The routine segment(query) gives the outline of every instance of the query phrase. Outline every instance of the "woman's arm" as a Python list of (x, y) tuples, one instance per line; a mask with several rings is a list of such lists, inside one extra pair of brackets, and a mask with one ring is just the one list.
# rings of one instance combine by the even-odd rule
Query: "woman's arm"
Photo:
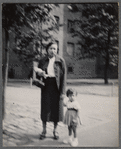
[(48, 76), (44, 70), (43, 71), (43, 67), (45, 60), (44, 62), (44, 58), (40, 60), (38, 66), (39, 67), (34, 67), (34, 71), (38, 74), (37, 75), (41, 76), (45, 78)]
[(34, 67), (34, 71), (40, 76), (43, 76), (45, 79), (47, 77), (46, 73), (44, 73), (46, 72), (41, 69), (37, 67)]
[(40, 74), (44, 71), (43, 70), (37, 67), (34, 67), (34, 71), (37, 73), (41, 73)]

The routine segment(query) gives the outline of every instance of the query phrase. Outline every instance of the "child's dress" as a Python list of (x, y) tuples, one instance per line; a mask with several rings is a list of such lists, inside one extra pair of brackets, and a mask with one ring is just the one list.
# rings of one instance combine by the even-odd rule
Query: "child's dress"
[(72, 101), (72, 102), (68, 100), (69, 101), (64, 102), (64, 106), (68, 107), (67, 108), (67, 110), (65, 114), (64, 120), (64, 124), (68, 125), (69, 126), (77, 126), (79, 124), (80, 120), (80, 118), (78, 114), (80, 113), (78, 113), (80, 109), (80, 106), (78, 102), (76, 101)]

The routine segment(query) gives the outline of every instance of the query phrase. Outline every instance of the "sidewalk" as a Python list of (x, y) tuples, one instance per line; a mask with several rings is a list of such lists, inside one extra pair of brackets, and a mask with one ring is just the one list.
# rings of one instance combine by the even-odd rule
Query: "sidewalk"
[[(67, 84), (74, 84), (72, 85), (77, 84), (99, 84), (97, 85), (102, 84), (104, 84), (104, 79), (92, 78), (90, 79), (67, 79)], [(29, 79), (8, 79), (8, 83), (26, 83), (30, 84), (31, 83)], [(108, 79), (109, 84), (118, 84), (118, 79)]]
[[(78, 138), (79, 142), (78, 147), (119, 147), (118, 130), (118, 128), (114, 126), (118, 125), (117, 124), (114, 120), (114, 125), (110, 120), (109, 122), (101, 124), (91, 128), (87, 128), (83, 130), (83, 125), (81, 129), (78, 129)], [(61, 139), (57, 141), (53, 140), (50, 138), (48, 138), (43, 141), (37, 140), (34, 142), (29, 144), (24, 146), (35, 147), (53, 147), (72, 147), (68, 144), (64, 144), (63, 141), (63, 139), (67, 139), (68, 136), (66, 135), (62, 138), (62, 136), (61, 135)], [(65, 130), (67, 131), (66, 128)]]
[[(118, 96), (118, 80), (116, 79), (112, 79), (110, 80), (109, 78), (109, 84), (107, 85), (104, 84), (104, 80), (102, 79), (68, 79), (67, 82), (67, 88), (69, 87), (73, 87), (74, 85), (75, 89), (79, 92), (77, 93), (85, 94), (89, 94), (105, 96)], [(8, 83), (7, 86), (10, 87), (29, 88), (33, 89), (37, 89), (37, 87), (31, 84), (30, 81), (31, 80), (20, 80), (16, 79), (12, 80), (13, 79), (9, 80), (8, 79)]]
[[(95, 84), (99, 85), (100, 84), (104, 84), (104, 79), (92, 78), (94, 79), (67, 79), (67, 84)], [(117, 84), (118, 84), (118, 79), (108, 79), (109, 84), (114, 84), (112, 83)]]
[[(35, 87), (29, 88), (31, 87), (12, 87), (8, 85), (6, 95), (6, 116), (3, 125), (4, 132), (3, 137), (3, 146), (5, 147), (18, 146), (22, 147), (26, 146), (32, 146), (39, 147), (44, 146), (48, 147), (52, 146), (69, 147), (71, 146), (63, 144), (62, 140), (68, 136), (67, 127), (63, 123), (59, 123), (58, 130), (60, 138), (58, 141), (53, 140), (53, 133), (52, 135), (53, 128), (53, 124), (48, 122), (47, 127), (47, 137), (44, 141), (39, 140), (39, 135), (42, 130), (42, 124), (40, 118), (40, 89)], [(118, 97), (104, 95), (106, 90), (108, 93), (109, 88), (101, 86), (88, 86), (84, 87), (76, 86), (72, 86), (77, 88), (79, 92), (78, 98), (78, 102), (80, 103), (82, 111), (81, 114), (82, 125), (78, 129), (79, 146), (84, 147), (91, 147), (95, 146), (100, 147), (103, 145), (107, 147), (117, 147), (118, 143)], [(86, 89), (90, 91), (100, 92), (101, 89), (104, 96), (98, 95), (88, 94), (84, 94), (80, 93)]]

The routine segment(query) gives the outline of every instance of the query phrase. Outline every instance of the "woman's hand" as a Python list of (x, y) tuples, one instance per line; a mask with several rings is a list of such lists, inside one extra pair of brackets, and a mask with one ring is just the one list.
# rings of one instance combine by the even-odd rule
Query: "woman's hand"
[(44, 72), (46, 71), (42, 71), (42, 75), (45, 79), (49, 76)]
[(46, 79), (48, 75), (45, 73), (46, 72), (41, 69), (37, 67), (34, 67), (34, 71), (37, 73), (38, 73), (39, 76), (42, 76)]
[(42, 75), (45, 79), (49, 76), (45, 73), (45, 71), (42, 70), (42, 72), (38, 73), (41, 77)]

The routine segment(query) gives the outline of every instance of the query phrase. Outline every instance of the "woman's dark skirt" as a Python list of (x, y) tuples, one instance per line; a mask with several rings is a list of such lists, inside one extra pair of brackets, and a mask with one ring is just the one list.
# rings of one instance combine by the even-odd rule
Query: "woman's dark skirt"
[(46, 87), (42, 88), (41, 93), (41, 117), (42, 121), (47, 122), (47, 121), (58, 122), (59, 120), (59, 105), (60, 95), (59, 91), (57, 87), (56, 78), (47, 78), (45, 81), (45, 86)]

